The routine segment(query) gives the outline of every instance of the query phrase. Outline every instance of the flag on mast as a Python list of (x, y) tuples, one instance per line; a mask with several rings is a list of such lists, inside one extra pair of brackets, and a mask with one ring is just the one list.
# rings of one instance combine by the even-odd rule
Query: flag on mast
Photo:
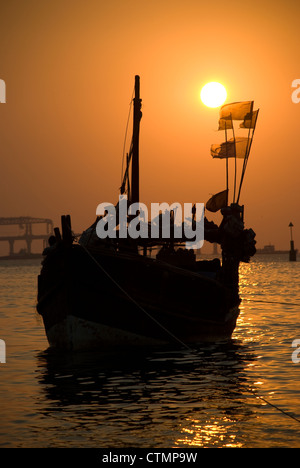
[(248, 114), (252, 114), (254, 101), (244, 101), (242, 102), (238, 102), (230, 103), (223, 105), (220, 109), (220, 119), (224, 119), (232, 117), (230, 118), (233, 120), (244, 120), (245, 118)]
[(236, 158), (243, 159), (247, 156), (250, 145), (250, 139), (246, 137), (238, 137), (230, 139), (226, 142), (219, 144), (215, 144), (211, 145), (211, 154), (213, 158), (218, 158), (222, 159), (229, 158)]
[(250, 114), (247, 114), (244, 119), (244, 121), (240, 124), (240, 128), (253, 129), (255, 128), (258, 115), (259, 109), (254, 111)]
[(228, 196), (228, 191), (227, 189), (214, 195), (207, 201), (206, 205), (206, 209), (211, 212), (216, 212), (222, 208), (227, 206)]
[(231, 117), (232, 116), (227, 116), (229, 117), (221, 118), (219, 119), (219, 123), (218, 130), (224, 130), (233, 129), (233, 123)]

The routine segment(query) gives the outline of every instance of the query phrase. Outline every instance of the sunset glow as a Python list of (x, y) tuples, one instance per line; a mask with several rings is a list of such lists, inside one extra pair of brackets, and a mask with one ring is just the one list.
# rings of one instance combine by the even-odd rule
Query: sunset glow
[(227, 93), (225, 87), (221, 84), (217, 82), (210, 82), (205, 85), (202, 89), (200, 94), (202, 102), (207, 106), (213, 108), (218, 107), (224, 103), (226, 99), (227, 95)]
[[(164, 200), (184, 203), (188, 201), (206, 202), (212, 194), (225, 188), (224, 164), (213, 161), (210, 155), (211, 143), (223, 142), (224, 135), (216, 132), (218, 108), (206, 107), (199, 94), (204, 86), (212, 81), (224, 85), (227, 92), (226, 102), (254, 100), (260, 115), (244, 185), (241, 202), (246, 205), (247, 223), (255, 227), (259, 248), (270, 243), (281, 249), (289, 248), (289, 221), (295, 225), (295, 246), (299, 241), (299, 158), (298, 149), (300, 108), (298, 84), (299, 68), (297, 64), (298, 26), (300, 7), (296, 2), (292, 9), (278, 3), (270, 21), (269, 12), (274, 10), (274, 2), (256, 2), (247, 12), (247, 26), (244, 21), (246, 5), (239, 3), (232, 10), (226, 3), (204, 4), (191, 0), (188, 8), (181, 2), (126, 2), (119, 0), (105, 3), (89, 0), (89, 9), (81, 2), (74, 2), (70, 12), (66, 3), (30, 1), (32, 15), (28, 11), (27, 2), (5, 2), (5, 11), (1, 17), (1, 78), (6, 83), (6, 104), (0, 103), (1, 153), (1, 216), (18, 216), (25, 215), (50, 218), (58, 226), (62, 213), (71, 213), (75, 232), (80, 232), (93, 221), (97, 205), (103, 201), (116, 202), (120, 183), (124, 138), (135, 73), (141, 76), (142, 113), (140, 145), (141, 201), (147, 204)], [(243, 40), (250, 24), (255, 33), (248, 42)], [(9, 250), (7, 241), (2, 249), (3, 256)], [(214, 16), (213, 32), (209, 23)], [(218, 214), (211, 217), (219, 222)]]
[[(300, 448), (300, 35), (300, 1), (253, 0), (249, 2), (216, 0), (84, 0), (2, 0), (0, 22), (0, 448), (67, 448), (69, 463), (95, 465), (168, 467), (172, 464), (202, 466), (202, 448)], [(32, 452), (20, 452), (22, 465), (33, 462)], [(56, 451), (46, 452), (51, 465), (59, 464)]]

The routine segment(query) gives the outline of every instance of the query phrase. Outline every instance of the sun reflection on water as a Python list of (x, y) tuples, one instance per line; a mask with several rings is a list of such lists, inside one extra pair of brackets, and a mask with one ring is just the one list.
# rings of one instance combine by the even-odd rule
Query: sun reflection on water
[(237, 439), (237, 435), (232, 432), (232, 427), (236, 422), (231, 419), (224, 417), (222, 422), (218, 421), (208, 422), (202, 425), (199, 420), (195, 419), (195, 420), (187, 418), (186, 423), (182, 428), (182, 437), (177, 440), (175, 445), (194, 447), (202, 447), (200, 448), (218, 446), (233, 448), (240, 448), (244, 445)]
[[(199, 345), (193, 352), (184, 349), (134, 355), (99, 356), (95, 354), (80, 356), (55, 355), (45, 352), (39, 354), (36, 350), (45, 349), (46, 341), (42, 326), (37, 324), (30, 300), (37, 273), (35, 266), (0, 267), (0, 282), (4, 293), (0, 299), (2, 320), (7, 336), (3, 336), (9, 344), (9, 362), (1, 371), (1, 417), (0, 442), (8, 446), (30, 447), (34, 446), (103, 447), (125, 448), (130, 446), (163, 448), (250, 447), (299, 447), (300, 433), (299, 425), (292, 416), (300, 420), (299, 407), (300, 364), (292, 363), (292, 341), (300, 338), (299, 306), (300, 302), (300, 262), (292, 263), (275, 259), (255, 260), (249, 264), (242, 264), (240, 270), (240, 293), (242, 301), (237, 326), (229, 343)], [(18, 303), (11, 302), (15, 289), (21, 295)]]

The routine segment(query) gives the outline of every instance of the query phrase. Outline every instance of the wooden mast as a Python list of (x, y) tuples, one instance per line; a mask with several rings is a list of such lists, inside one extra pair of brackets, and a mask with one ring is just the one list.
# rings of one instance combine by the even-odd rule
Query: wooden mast
[(142, 116), (141, 109), (140, 88), (140, 78), (137, 74), (135, 77), (135, 88), (134, 107), (133, 126), (132, 149), (132, 160), (131, 187), (131, 192), (130, 203), (139, 203), (139, 132), (141, 116)]

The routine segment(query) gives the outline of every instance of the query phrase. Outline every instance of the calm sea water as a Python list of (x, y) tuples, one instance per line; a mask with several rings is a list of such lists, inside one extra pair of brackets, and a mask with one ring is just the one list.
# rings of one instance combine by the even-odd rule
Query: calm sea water
[(300, 447), (300, 421), (300, 403), (300, 365), (292, 362), (292, 341), (300, 338), (300, 262), (290, 263), (285, 256), (270, 256), (258, 256), (249, 264), (241, 265), (241, 314), (231, 342), (215, 345), (198, 346), (195, 350), (172, 350), (134, 355), (126, 354), (120, 356), (83, 353), (58, 355), (49, 352), (41, 320), (35, 310), (37, 277), (40, 267), (38, 261), (0, 262), (0, 338), (6, 341), (6, 364), (0, 364), (0, 447), (23, 447), (164, 448), (211, 447)]

